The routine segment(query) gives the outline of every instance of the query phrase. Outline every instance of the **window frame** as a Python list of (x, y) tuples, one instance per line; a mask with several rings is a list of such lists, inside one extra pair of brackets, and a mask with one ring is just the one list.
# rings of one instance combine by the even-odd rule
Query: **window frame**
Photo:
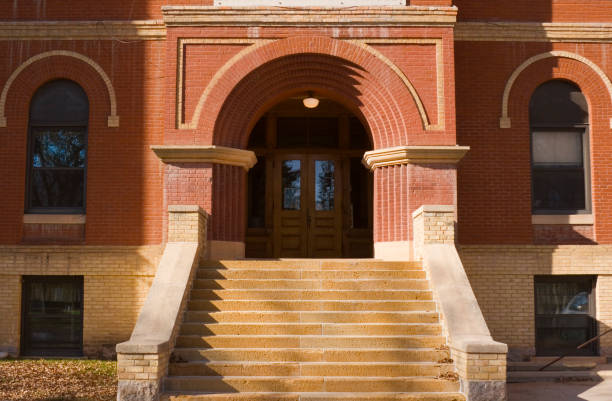
[[(530, 162), (531, 190), (531, 210), (532, 216), (544, 216), (542, 215), (557, 216), (586, 215), (592, 214), (592, 194), (591, 181), (590, 136), (589, 123), (566, 124), (556, 123), (532, 123), (530, 114), (529, 123), (529, 140)], [(547, 132), (545, 131), (564, 132), (580, 132), (581, 136), (582, 171), (584, 179), (584, 209), (561, 209), (539, 208), (535, 207), (535, 189), (534, 170), (538, 169), (535, 167), (533, 147), (534, 134), (538, 132)], [(560, 82), (564, 82), (573, 86), (580, 90), (579, 86), (572, 82), (559, 79), (554, 79), (545, 82), (538, 86), (531, 94), (532, 98), (540, 87), (556, 81)], [(529, 113), (531, 113), (531, 101), (529, 107)], [(588, 108), (586, 116), (590, 115)], [(585, 95), (580, 91), (583, 97)]]
[[(530, 125), (530, 163), (531, 185), (531, 202), (533, 215), (561, 215), (592, 214), (590, 170), (590, 152), (589, 129), (588, 124), (560, 125), (556, 126), (551, 124), (544, 125), (540, 124)], [(582, 155), (582, 170), (584, 178), (584, 197), (585, 207), (582, 209), (557, 209), (535, 208), (535, 189), (534, 172), (537, 168), (534, 161), (533, 146), (534, 134), (538, 132), (546, 132), (544, 131), (564, 132), (580, 132), (582, 145), (581, 153)]]
[[(88, 105), (88, 119), (90, 114), (89, 105), (89, 100), (83, 87), (76, 82), (69, 79), (62, 78), (55, 80), (49, 81), (39, 87), (30, 100), (30, 108), (28, 116), (27, 147), (25, 194), (24, 199), (24, 214), (42, 214), (73, 215), (78, 214), (83, 215), (86, 213), (87, 191), (88, 155), (89, 152), (88, 145), (89, 121), (53, 122), (55, 121), (37, 121), (33, 122), (32, 113), (32, 102), (40, 89), (50, 83), (60, 81), (65, 81), (73, 83), (81, 89), (85, 95)], [(69, 167), (60, 169), (73, 170), (83, 170), (83, 188), (82, 197), (83, 201), (81, 207), (32, 207), (33, 191), (32, 175), (36, 169), (33, 165), (33, 160), (35, 144), (35, 130), (42, 128), (62, 129), (69, 128), (82, 128), (85, 153), (84, 167)], [(50, 166), (49, 170), (54, 169)]]

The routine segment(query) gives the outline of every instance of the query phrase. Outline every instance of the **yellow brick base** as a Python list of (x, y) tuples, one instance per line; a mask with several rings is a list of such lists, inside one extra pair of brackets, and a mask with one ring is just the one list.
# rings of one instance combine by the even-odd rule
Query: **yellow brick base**
[(99, 354), (103, 346), (108, 345), (107, 349), (114, 349), (114, 345), (129, 338), (155, 273), (162, 249), (160, 246), (125, 247), (87, 246), (0, 246), (0, 336), (0, 348), (15, 353), (19, 351), (21, 330), (21, 300), (22, 288), (21, 283), (23, 275), (84, 275), (84, 311), (83, 334), (84, 352), (88, 355)]
[[(467, 274), (488, 326), (494, 339), (508, 344), (512, 358), (525, 358), (535, 353), (534, 281), (534, 275), (597, 275), (596, 296), (596, 319), (598, 320), (600, 333), (612, 326), (612, 245), (585, 245), (537, 246), (457, 246)], [(612, 355), (612, 334), (601, 338), (600, 345), (602, 355)]]

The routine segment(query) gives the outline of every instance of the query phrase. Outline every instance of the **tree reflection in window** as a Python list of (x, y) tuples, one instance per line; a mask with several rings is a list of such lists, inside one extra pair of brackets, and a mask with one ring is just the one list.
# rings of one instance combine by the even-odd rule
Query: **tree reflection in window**
[(82, 88), (74, 82), (66, 80), (56, 80), (43, 85), (33, 97), (30, 108), (30, 120), (28, 182), (27, 212), (50, 212), (83, 213), (85, 206), (85, 175), (87, 152), (87, 128), (89, 109), (88, 100)]
[(300, 210), (301, 186), (301, 160), (286, 160), (282, 162), (282, 194), (283, 200), (282, 204), (284, 210)]
[(316, 211), (329, 211), (334, 210), (335, 184), (334, 179), (334, 161), (328, 160), (315, 160), (315, 187)]

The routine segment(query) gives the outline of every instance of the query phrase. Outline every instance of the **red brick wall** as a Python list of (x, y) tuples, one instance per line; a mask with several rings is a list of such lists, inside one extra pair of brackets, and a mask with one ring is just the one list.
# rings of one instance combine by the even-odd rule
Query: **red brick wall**
[(463, 0), (454, 0), (454, 4), (459, 8), (458, 20), (462, 21), (475, 20), (483, 20), (498, 21), (509, 20), (543, 22), (612, 22), (612, 2), (605, 0), (594, 0), (590, 1), (578, 0), (505, 0), (485, 1)]
[[(582, 243), (591, 239), (606, 244), (612, 242), (612, 194), (609, 190), (611, 184), (612, 160), (609, 156), (612, 145), (609, 122), (612, 115), (612, 103), (603, 82), (589, 66), (576, 60), (565, 58), (548, 58), (531, 65), (517, 79), (510, 94), (509, 111), (512, 129), (499, 129), (499, 121), (503, 90), (507, 80), (517, 67), (532, 56), (552, 50), (570, 51), (586, 57), (601, 67), (608, 76), (612, 76), (612, 65), (605, 60), (606, 52), (612, 49), (611, 45), (591, 44), (573, 45), (567, 44), (488, 42), (456, 42), (457, 121), (457, 144), (471, 146), (471, 150), (459, 166), (459, 242), (468, 244), (543, 243), (549, 237), (551, 243), (566, 243), (568, 238), (575, 238)], [(535, 88), (542, 83), (555, 78), (565, 79), (575, 82), (581, 89), (589, 102), (590, 114), (590, 143), (592, 194), (595, 223), (590, 235), (583, 227), (571, 230), (567, 227), (554, 229), (538, 228), (536, 233), (531, 223), (531, 195), (530, 140), (528, 113), (528, 102)]]
[(456, 205), (456, 171), (454, 165), (434, 164), (422, 164), (418, 165), (400, 165), (378, 168), (374, 172), (374, 242), (405, 241), (412, 239), (412, 213), (422, 205), (429, 204)]
[[(304, 28), (262, 27), (257, 30), (258, 39), (286, 38), (264, 46), (247, 54), (212, 83), (211, 78), (218, 69), (219, 60), (226, 60), (247, 46), (198, 44), (187, 45), (185, 64), (197, 70), (197, 74), (187, 73), (184, 86), (186, 119), (179, 116), (178, 120), (188, 123), (205, 87), (211, 85), (195, 129), (177, 130), (175, 106), (176, 80), (167, 80), (166, 144), (218, 144), (229, 146), (244, 147), (251, 127), (265, 111), (284, 98), (310, 89), (340, 102), (362, 118), (372, 133), (376, 148), (404, 144), (455, 144), (454, 107), (454, 88), (452, 31), (447, 28), (390, 28), (383, 31), (371, 28), (361, 28), (358, 36), (379, 39), (412, 38), (442, 39), (444, 60), (445, 130), (425, 130), (415, 102), (405, 85), (394, 71), (376, 56), (352, 44), (332, 39), (332, 35), (339, 38), (351, 38), (355, 33), (347, 28)], [(425, 110), (431, 124), (437, 124), (437, 102), (435, 58), (419, 56), (435, 54), (434, 43), (424, 44), (373, 44), (375, 48), (398, 65), (415, 87), (425, 106)], [(169, 28), (167, 43), (167, 76), (176, 76), (177, 43), (179, 38), (210, 37), (243, 38), (253, 36), (249, 28)], [(311, 68), (303, 68), (308, 62)]]
[(87, 219), (85, 237), (85, 244), (128, 245), (153, 244), (161, 242), (162, 186), (161, 164), (149, 149), (149, 145), (161, 143), (163, 122), (163, 42), (118, 43), (113, 41), (35, 41), (29, 42), (0, 42), (0, 53), (6, 56), (0, 66), (0, 81), (3, 85), (16, 68), (32, 56), (51, 50), (70, 50), (86, 56), (98, 63), (110, 78), (116, 93), (120, 127), (111, 129), (107, 125), (110, 108), (108, 91), (100, 75), (86, 63), (73, 57), (57, 56), (45, 58), (30, 65), (17, 78), (8, 92), (6, 108), (7, 128), (0, 128), (0, 166), (5, 173), (0, 180), (3, 197), (0, 213), (0, 244), (15, 244), (21, 241), (23, 234), (22, 221), (24, 210), (25, 179), (29, 102), (36, 89), (49, 80), (60, 78), (72, 79), (83, 87), (90, 101), (90, 116), (88, 129), (87, 202)]

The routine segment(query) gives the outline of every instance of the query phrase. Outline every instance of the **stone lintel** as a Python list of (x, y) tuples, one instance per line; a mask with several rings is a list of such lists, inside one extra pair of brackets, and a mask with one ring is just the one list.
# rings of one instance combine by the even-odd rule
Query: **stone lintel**
[(257, 161), (257, 159), (254, 152), (246, 150), (220, 146), (210, 145), (203, 146), (195, 145), (154, 145), (150, 147), (163, 163), (212, 163), (238, 166), (243, 168), (248, 171)]
[(336, 7), (289, 8), (279, 7), (255, 7), (251, 6), (241, 7), (191, 6), (162, 6), (164, 21), (168, 27), (175, 26), (354, 26), (358, 25), (379, 26), (453, 26), (456, 21), (457, 8), (440, 6), (389, 6), (340, 8)]
[(404, 164), (455, 164), (459, 162), (469, 150), (469, 146), (398, 146), (388, 148), (378, 149), (366, 152), (363, 157), (363, 162), (365, 166), (371, 170), (381, 167)]

